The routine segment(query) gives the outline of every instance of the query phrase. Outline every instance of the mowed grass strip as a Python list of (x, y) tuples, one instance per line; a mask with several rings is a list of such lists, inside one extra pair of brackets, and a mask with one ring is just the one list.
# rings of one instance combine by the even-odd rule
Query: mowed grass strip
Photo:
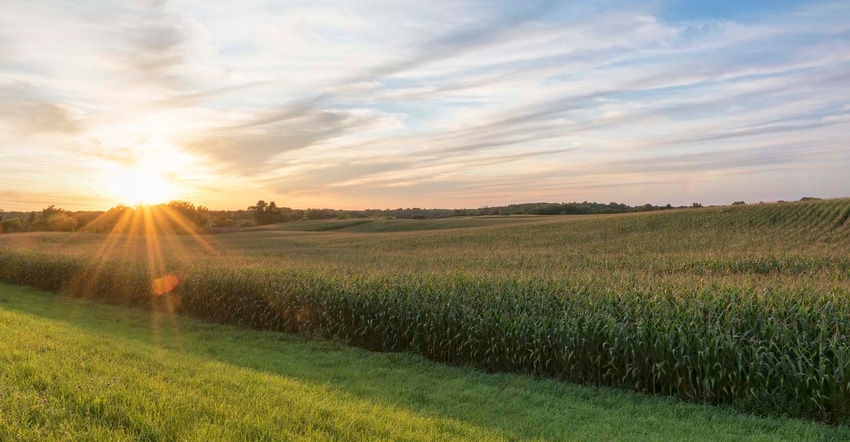
[(674, 440), (847, 440), (850, 429), (794, 420), (770, 419), (738, 414), (728, 409), (683, 403), (675, 400), (571, 385), (526, 376), (485, 374), (477, 371), (431, 363), (413, 355), (373, 353), (281, 333), (259, 332), (229, 326), (209, 324), (161, 312), (118, 307), (0, 284), (0, 441), (96, 440)]

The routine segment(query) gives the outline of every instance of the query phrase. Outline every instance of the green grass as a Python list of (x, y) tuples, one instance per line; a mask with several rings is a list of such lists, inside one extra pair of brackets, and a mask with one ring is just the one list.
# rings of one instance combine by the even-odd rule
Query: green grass
[(130, 309), (0, 284), (0, 441), (103, 440), (429, 440), (749, 440), (847, 440), (850, 429), (794, 420), (759, 418), (720, 408), (599, 388), (582, 387), (519, 375), (496, 375), (435, 364), (413, 355), (372, 353), (281, 333), (251, 331), (230, 326), (210, 324), (155, 310)]

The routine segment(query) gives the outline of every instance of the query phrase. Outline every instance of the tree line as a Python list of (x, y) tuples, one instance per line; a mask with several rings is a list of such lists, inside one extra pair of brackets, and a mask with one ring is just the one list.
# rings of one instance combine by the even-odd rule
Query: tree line
[[(169, 221), (168, 229), (185, 234), (187, 224), (198, 231), (219, 231), (223, 229), (247, 227), (303, 220), (380, 218), (385, 219), (437, 219), (453, 217), (507, 215), (576, 215), (609, 214), (695, 208), (702, 208), (702, 204), (695, 202), (688, 206), (657, 205), (647, 204), (634, 206), (613, 202), (608, 203), (588, 202), (551, 203), (547, 202), (527, 203), (472, 209), (437, 209), (409, 208), (350, 210), (312, 208), (301, 209), (279, 206), (273, 201), (261, 200), (243, 210), (224, 210), (214, 211), (187, 201), (179, 200), (160, 205), (132, 207), (119, 205), (105, 211), (79, 211), (73, 212), (51, 205), (38, 212), (4, 212), (0, 208), (0, 233), (9, 233), (31, 231), (82, 231), (104, 233), (114, 231), (121, 219), (147, 208), (154, 211), (167, 209), (167, 213), (176, 213), (187, 222), (178, 223)], [(744, 205), (745, 201), (735, 201), (731, 205)], [(801, 201), (818, 199), (811, 197), (805, 197)]]
[(506, 215), (578, 215), (623, 213), (678, 209), (692, 207), (703, 207), (698, 203), (688, 206), (673, 206), (669, 204), (662, 206), (648, 204), (633, 206), (614, 202), (608, 203), (586, 202), (556, 203), (538, 202), (472, 209), (434, 209), (412, 208), (350, 210), (312, 208), (304, 210), (278, 206), (272, 201), (261, 200), (246, 209), (256, 226), (301, 220), (381, 218), (385, 219), (438, 219), (454, 217)]
[(59, 208), (54, 205), (50, 205), (39, 212), (13, 212), (6, 214), (0, 212), (0, 233), (10, 233), (26, 231), (74, 231), (81, 220), (85, 216), (85, 212), (80, 212), (76, 215), (69, 211)]
[(177, 200), (168, 203), (150, 206), (141, 206), (133, 207), (122, 205), (115, 206), (107, 211), (71, 211), (51, 205), (38, 212), (4, 212), (0, 209), (0, 233), (9, 233), (35, 231), (73, 232), (78, 231), (100, 233), (106, 233), (121, 230), (125, 233), (144, 233), (144, 229), (153, 227), (163, 231), (179, 233), (188, 233), (196, 230), (201, 231), (209, 227), (210, 219), (208, 208), (185, 201)]

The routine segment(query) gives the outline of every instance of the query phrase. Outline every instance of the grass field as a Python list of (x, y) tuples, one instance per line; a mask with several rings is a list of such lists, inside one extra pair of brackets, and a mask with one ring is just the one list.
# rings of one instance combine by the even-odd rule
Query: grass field
[(850, 439), (850, 429), (794, 420), (757, 418), (721, 408), (687, 404), (675, 400), (580, 386), (518, 375), (492, 375), (465, 368), (453, 368), (409, 355), (365, 352), (326, 341), (309, 340), (288, 334), (256, 331), (201, 322), (155, 310), (129, 309), (0, 284), (0, 441), (103, 440), (480, 440), (783, 440), (794, 441)]
[(850, 409), (850, 199), (607, 216), (505, 217), (435, 220), (385, 220), (288, 223), (258, 231), (205, 236), (62, 234), (25, 234), (0, 236), (0, 279), (84, 297), (94, 297), (131, 305), (153, 305), (213, 321), (329, 338), (373, 350), (415, 352), (437, 361), (475, 366), (491, 372), (523, 372), (584, 384), (597, 384), (712, 403), (727, 403), (757, 413), (811, 417), (834, 423), (847, 422)]
[(442, 219), (427, 219), (423, 220), (407, 219), (392, 220), (372, 219), (313, 220), (315, 221), (305, 220), (265, 226), (259, 226), (245, 229), (242, 231), (332, 231), (370, 233), (416, 231), (484, 227), (512, 225), (538, 221), (540, 217), (532, 216), (515, 215), (513, 216), (495, 216), (457, 217)]

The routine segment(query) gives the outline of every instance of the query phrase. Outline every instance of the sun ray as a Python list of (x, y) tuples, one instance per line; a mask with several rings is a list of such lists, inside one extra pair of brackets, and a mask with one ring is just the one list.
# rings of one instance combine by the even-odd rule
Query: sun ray
[(120, 217), (115, 226), (100, 245), (97, 251), (92, 257), (86, 267), (84, 274), (77, 278), (77, 281), (71, 283), (69, 289), (74, 292), (79, 296), (87, 297), (95, 283), (98, 282), (101, 273), (104, 267), (107, 262), (114, 259), (114, 252), (119, 240), (123, 236), (118, 232), (126, 225), (130, 223), (134, 215), (129, 211), (125, 211)]
[(199, 244), (207, 251), (214, 254), (219, 254), (219, 249), (210, 238), (209, 240), (199, 233), (200, 229), (188, 220), (177, 211), (172, 208), (167, 206), (163, 206), (162, 211), (171, 221), (175, 223), (194, 239)]
[[(159, 349), (169, 346), (182, 347), (179, 324), (175, 317), (181, 301), (180, 286), (183, 273), (180, 269), (188, 263), (189, 246), (195, 244), (211, 255), (221, 255), (223, 246), (175, 207), (165, 204), (151, 205), (137, 205), (133, 207), (119, 205), (91, 221), (92, 229), (72, 233), (65, 241), (77, 236), (107, 230), (100, 241), (93, 244), (97, 251), (87, 257), (81, 270), (66, 287), (69, 293), (88, 299), (94, 293), (111, 290), (115, 300), (125, 299), (127, 306), (149, 301), (153, 314), (151, 326)], [(143, 279), (124, 278), (142, 271)], [(146, 291), (148, 300), (139, 297), (139, 289)]]

